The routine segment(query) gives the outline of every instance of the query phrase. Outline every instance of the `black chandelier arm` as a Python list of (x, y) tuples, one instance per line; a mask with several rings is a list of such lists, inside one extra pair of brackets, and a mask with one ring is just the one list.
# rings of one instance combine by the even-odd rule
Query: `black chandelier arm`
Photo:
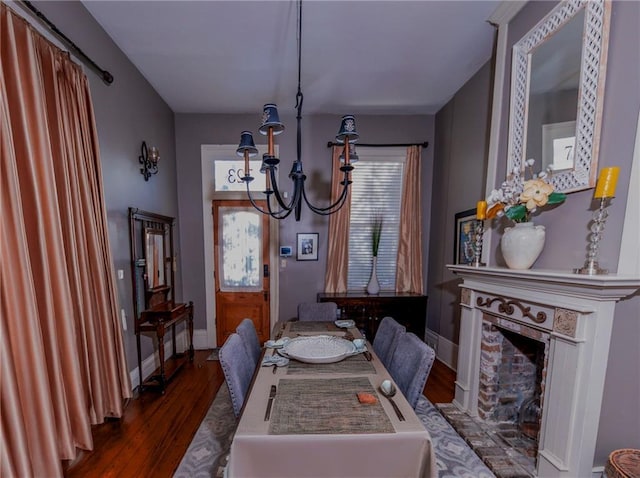
[(273, 217), (277, 219), (284, 219), (290, 214), (291, 210), (288, 211), (284, 210), (274, 212), (272, 211), (269, 197), (272, 192), (268, 191), (270, 192), (264, 191), (267, 196), (266, 201), (268, 210), (262, 209), (255, 201), (251, 194), (249, 186), (249, 182), (246, 183), (247, 189), (247, 194), (251, 204), (257, 210), (261, 213)]
[(326, 207), (318, 207), (312, 204), (306, 196), (306, 192), (303, 188), (303, 196), (304, 200), (307, 205), (314, 213), (322, 215), (328, 215), (333, 213), (342, 208), (348, 196), (349, 185), (352, 183), (345, 178), (342, 182), (343, 188), (340, 195), (336, 201), (332, 204)]
[(273, 167), (268, 169), (268, 173), (270, 177), (271, 185), (277, 202), (282, 209), (289, 211), (294, 208), (295, 202), (295, 195), (287, 205), (285, 203), (280, 193), (279, 189), (277, 185), (277, 179), (275, 175), (275, 167)]
[(278, 210), (273, 210), (271, 202), (269, 195), (267, 198), (267, 202), (268, 214), (272, 217), (279, 220), (284, 219), (289, 216), (293, 210), (293, 207), (287, 208), (281, 208)]

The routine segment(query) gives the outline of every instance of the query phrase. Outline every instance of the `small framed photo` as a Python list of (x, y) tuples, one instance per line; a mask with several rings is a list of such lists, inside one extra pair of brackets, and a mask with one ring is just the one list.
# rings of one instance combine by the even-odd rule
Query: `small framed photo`
[(476, 209), (470, 209), (455, 214), (454, 249), (454, 264), (470, 264), (474, 259), (473, 236), (476, 218)]
[(319, 233), (297, 233), (297, 261), (318, 261), (318, 249)]

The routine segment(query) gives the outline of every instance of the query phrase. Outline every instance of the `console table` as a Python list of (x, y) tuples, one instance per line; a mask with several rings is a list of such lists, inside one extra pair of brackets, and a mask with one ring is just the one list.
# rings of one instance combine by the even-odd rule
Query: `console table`
[(365, 293), (349, 292), (347, 293), (318, 293), (317, 302), (335, 302), (340, 310), (340, 318), (354, 320), (358, 329), (364, 331), (368, 340), (373, 341), (380, 322), (385, 316), (390, 316), (424, 341), (425, 331), (427, 300), (427, 296), (418, 294), (385, 292), (375, 295), (370, 295)]

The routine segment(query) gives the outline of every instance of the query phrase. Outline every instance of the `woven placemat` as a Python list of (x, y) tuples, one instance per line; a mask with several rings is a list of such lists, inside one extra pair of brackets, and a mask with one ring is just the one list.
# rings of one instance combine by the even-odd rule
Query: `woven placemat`
[(333, 322), (327, 321), (295, 321), (290, 323), (290, 328), (288, 329), (292, 332), (325, 332), (329, 331), (333, 332), (338, 331), (346, 331), (346, 329), (338, 328)]
[(348, 378), (316, 379), (281, 379), (278, 384), (268, 433), (275, 435), (290, 434), (347, 434), (394, 433), (394, 429), (379, 400), (373, 404), (360, 404), (356, 393), (365, 392), (378, 396), (367, 377), (350, 377)]
[(300, 362), (294, 359), (291, 359), (286, 369), (287, 375), (297, 375), (313, 373), (333, 373), (364, 374), (375, 374), (376, 370), (372, 363), (366, 360), (362, 353), (346, 358), (338, 362), (322, 364), (313, 364)]

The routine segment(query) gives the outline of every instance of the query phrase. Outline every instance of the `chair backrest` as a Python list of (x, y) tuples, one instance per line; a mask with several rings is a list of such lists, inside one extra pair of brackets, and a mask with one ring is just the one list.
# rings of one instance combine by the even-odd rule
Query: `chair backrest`
[(226, 380), (233, 406), (234, 414), (239, 416), (241, 410), (255, 369), (255, 367), (247, 353), (242, 339), (237, 333), (233, 333), (227, 339), (219, 351), (219, 360)]
[(298, 319), (301, 321), (335, 321), (337, 317), (337, 304), (333, 302), (323, 302), (315, 303), (309, 302), (307, 303), (300, 303), (298, 306)]
[(388, 370), (401, 391), (405, 396), (410, 405), (415, 408), (419, 398), (422, 393), (435, 358), (435, 351), (420, 339), (413, 333), (407, 332), (399, 338), (398, 343), (391, 360), (391, 364)]
[(392, 356), (397, 346), (398, 340), (406, 331), (406, 327), (400, 324), (391, 317), (386, 316), (382, 320), (378, 328), (372, 344), (375, 352), (378, 356), (385, 367), (389, 369)]
[(248, 318), (244, 318), (236, 328), (236, 332), (239, 334), (243, 341), (248, 354), (255, 367), (259, 360), (262, 349), (261, 348), (259, 338), (253, 321)]

